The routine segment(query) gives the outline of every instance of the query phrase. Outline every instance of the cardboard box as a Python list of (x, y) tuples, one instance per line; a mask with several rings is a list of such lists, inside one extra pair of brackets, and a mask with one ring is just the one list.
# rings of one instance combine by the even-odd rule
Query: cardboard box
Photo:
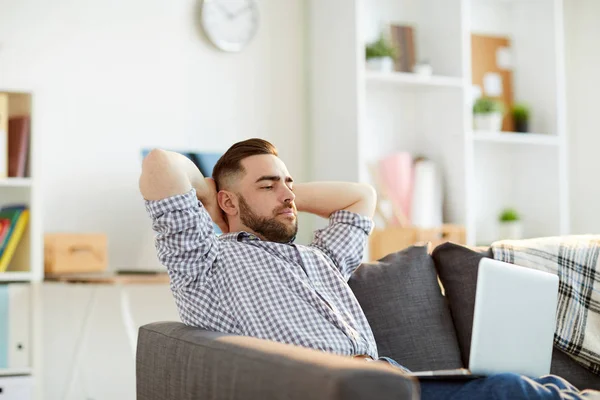
[(464, 227), (456, 225), (445, 224), (438, 228), (426, 229), (411, 227), (390, 227), (383, 229), (374, 229), (369, 238), (369, 259), (372, 261), (378, 260), (391, 253), (402, 250), (414, 244), (431, 242), (434, 249), (438, 245), (450, 241), (460, 244), (465, 244), (466, 240), (466, 233)]
[(82, 234), (50, 233), (45, 235), (44, 257), (45, 273), (50, 274), (76, 273), (89, 272), (101, 272), (107, 270), (107, 236), (104, 234)]

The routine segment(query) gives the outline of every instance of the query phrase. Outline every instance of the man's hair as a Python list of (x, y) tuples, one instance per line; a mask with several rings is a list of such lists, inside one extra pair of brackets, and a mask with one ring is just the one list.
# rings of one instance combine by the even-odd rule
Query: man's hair
[(215, 165), (212, 176), (215, 181), (217, 186), (218, 191), (228, 184), (231, 179), (237, 175), (245, 172), (241, 162), (245, 158), (256, 155), (269, 155), (279, 156), (275, 146), (269, 142), (265, 140), (257, 138), (254, 138), (236, 143), (229, 148), (220, 158)]

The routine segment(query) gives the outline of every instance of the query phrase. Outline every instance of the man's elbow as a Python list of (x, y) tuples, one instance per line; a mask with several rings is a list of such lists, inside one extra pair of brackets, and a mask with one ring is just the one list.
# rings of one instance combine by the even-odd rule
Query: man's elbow
[(377, 193), (375, 189), (371, 185), (367, 184), (361, 184), (363, 187), (363, 200), (365, 203), (366, 210), (369, 216), (372, 217), (375, 211), (377, 202)]
[(157, 148), (150, 151), (144, 158), (142, 162), (142, 173), (149, 170), (154, 168), (158, 165), (162, 163), (166, 162), (167, 156), (167, 151)]
[(357, 200), (353, 204), (346, 208), (346, 210), (371, 218), (373, 217), (375, 211), (377, 200), (377, 193), (371, 185), (360, 183), (359, 186), (359, 195)]
[(141, 193), (144, 198), (148, 198), (155, 197), (155, 193), (157, 177), (160, 174), (161, 170), (164, 171), (168, 156), (166, 151), (159, 149), (154, 149), (142, 160), (142, 169), (139, 181), (139, 188)]

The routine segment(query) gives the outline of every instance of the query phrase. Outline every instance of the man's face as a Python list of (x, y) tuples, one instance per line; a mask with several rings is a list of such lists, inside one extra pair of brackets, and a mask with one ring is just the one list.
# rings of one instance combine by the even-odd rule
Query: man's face
[(257, 155), (245, 159), (241, 162), (246, 172), (239, 183), (239, 209), (241, 222), (246, 226), (266, 239), (273, 242), (286, 243), (292, 240), (296, 235), (298, 229), (296, 205), (294, 201), (295, 197), (293, 190), (293, 181), (285, 165), (278, 157), (271, 155)]

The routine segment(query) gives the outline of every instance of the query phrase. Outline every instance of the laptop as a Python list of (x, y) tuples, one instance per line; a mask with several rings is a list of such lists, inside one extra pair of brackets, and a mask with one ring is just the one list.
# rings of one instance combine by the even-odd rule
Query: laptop
[(472, 379), (497, 373), (513, 372), (534, 378), (550, 373), (558, 293), (558, 277), (553, 274), (518, 266), (484, 257), (479, 264), (469, 364), (469, 369), (415, 372), (408, 374), (421, 379)]

